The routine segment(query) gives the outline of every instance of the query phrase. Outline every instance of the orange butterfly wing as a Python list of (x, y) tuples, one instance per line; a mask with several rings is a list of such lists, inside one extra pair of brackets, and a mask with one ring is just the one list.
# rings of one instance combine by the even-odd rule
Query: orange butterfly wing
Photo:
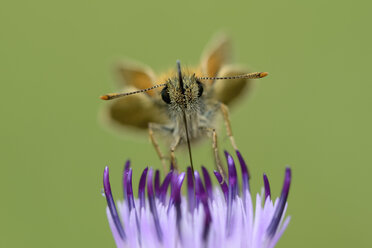
[[(234, 76), (248, 73), (248, 70), (244, 68), (228, 64), (231, 56), (231, 41), (224, 35), (219, 35), (212, 40), (205, 50), (201, 59), (200, 65), (201, 71), (203, 76), (214, 77), (221, 77)], [(208, 92), (214, 99), (227, 105), (229, 105), (241, 96), (243, 93), (252, 88), (252, 80), (246, 79), (235, 79), (233, 80), (204, 80), (204, 82), (208, 87)]]
[[(117, 128), (128, 127), (139, 129), (147, 129), (150, 122), (164, 124), (168, 122), (168, 118), (165, 112), (165, 107), (159, 96), (159, 89), (155, 89), (149, 91), (128, 96), (110, 101), (105, 107), (103, 114), (104, 121)], [(118, 74), (122, 88), (122, 92), (130, 92), (151, 87), (155, 84), (155, 75), (151, 69), (147, 67), (132, 63), (127, 62), (120, 65), (118, 69)]]

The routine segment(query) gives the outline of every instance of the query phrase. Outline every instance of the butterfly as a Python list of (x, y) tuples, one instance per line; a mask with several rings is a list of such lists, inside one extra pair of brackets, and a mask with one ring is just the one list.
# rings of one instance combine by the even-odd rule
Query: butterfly
[(177, 61), (177, 67), (157, 76), (149, 67), (131, 63), (123, 63), (118, 68), (118, 73), (121, 78), (122, 93), (113, 93), (101, 96), (102, 100), (114, 100), (104, 109), (104, 118), (112, 125), (118, 127), (131, 127), (141, 130), (148, 130), (151, 141), (164, 167), (166, 167), (166, 158), (161, 150), (155, 133), (163, 134), (169, 141), (169, 150), (172, 166), (176, 166), (175, 153), (176, 147), (187, 143), (191, 166), (193, 171), (193, 163), (190, 143), (203, 137), (212, 137), (213, 148), (217, 169), (222, 170), (221, 162), (218, 156), (217, 137), (215, 126), (216, 115), (222, 114), (226, 126), (227, 134), (234, 149), (238, 149), (232, 133), (228, 109), (231, 104), (252, 87), (252, 79), (258, 79), (267, 76), (268, 72), (260, 72), (248, 73), (247, 69), (229, 64), (231, 46), (230, 41), (226, 36), (220, 36), (211, 41), (203, 53), (199, 66), (185, 70), (182, 69), (180, 61)]

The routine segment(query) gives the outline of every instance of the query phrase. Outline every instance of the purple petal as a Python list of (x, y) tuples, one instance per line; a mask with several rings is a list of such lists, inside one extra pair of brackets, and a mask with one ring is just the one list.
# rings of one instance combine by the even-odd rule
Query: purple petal
[(213, 200), (213, 192), (211, 179), (207, 170), (204, 166), (202, 166), (202, 170), (205, 184), (206, 189), (209, 199)]
[(274, 213), (273, 218), (267, 230), (267, 234), (272, 237), (276, 232), (281, 219), (286, 204), (289, 191), (291, 182), (291, 169), (287, 166), (285, 173), (285, 177), (281, 194), (277, 208), (276, 208)]
[(227, 162), (228, 167), (229, 181), (229, 187), (230, 185), (229, 190), (231, 189), (232, 191), (232, 197), (235, 198), (235, 197), (238, 193), (238, 186), (237, 177), (237, 173), (234, 161), (231, 155), (226, 151), (225, 150), (225, 154)]
[(148, 172), (147, 183), (147, 189), (149, 204), (151, 213), (152, 213), (154, 221), (158, 239), (160, 240), (158, 241), (162, 241), (162, 236), (163, 236), (159, 221), (158, 214), (156, 206), (154, 192), (152, 178), (153, 180), (153, 170), (151, 167)]
[(132, 179), (132, 168), (130, 168), (128, 172), (127, 181), (127, 199), (129, 211), (133, 210), (131, 209), (134, 208), (135, 208), (134, 198), (133, 196)]
[(220, 185), (225, 197), (226, 202), (228, 199), (227, 200), (228, 194), (228, 188), (226, 183), (223, 179), (222, 175), (218, 172), (214, 170), (214, 173), (216, 177), (218, 182)]
[(127, 176), (129, 171), (130, 165), (130, 160), (127, 160), (124, 167), (123, 174), (123, 197), (125, 201), (127, 198), (127, 192), (126, 188), (127, 184)]
[(242, 182), (243, 196), (245, 199), (245, 195), (247, 190), (249, 191), (250, 189), (249, 182), (250, 176), (249, 171), (244, 159), (243, 158), (241, 154), (237, 149), (236, 152), (240, 164), (242, 175)]
[(126, 240), (124, 241), (121, 237), (112, 218), (112, 216), (108, 207), (106, 209), (106, 213), (108, 220), (110, 228), (116, 244), (116, 247), (123, 247)]
[[(178, 180), (177, 189), (174, 191), (175, 195), (170, 199), (173, 199), (174, 203), (174, 206), (176, 210), (176, 222), (178, 234), (180, 239), (182, 240), (181, 223), (182, 216), (181, 203), (181, 189), (182, 185), (185, 175), (185, 173), (183, 173), (178, 176)], [(168, 207), (168, 211), (170, 210), (169, 206), (171, 206), (170, 204)]]
[(155, 193), (156, 197), (159, 197), (160, 193), (160, 171), (158, 170), (156, 170), (155, 174), (154, 183), (155, 189)]
[(180, 174), (179, 174), (177, 178), (176, 189), (174, 193), (174, 198), (173, 196), (174, 202), (179, 202), (180, 204), (181, 198), (181, 188), (185, 177), (185, 173), (184, 172)]
[(208, 236), (212, 219), (210, 210), (208, 204), (208, 198), (206, 190), (204, 188), (202, 181), (198, 172), (194, 170), (195, 182), (195, 194), (199, 201), (202, 203), (205, 215), (203, 231), (203, 241), (206, 241)]
[(170, 184), (171, 180), (173, 176), (173, 171), (170, 171), (165, 178), (161, 186), (160, 191), (160, 197), (159, 197), (161, 202), (164, 204), (165, 204), (168, 188)]
[(190, 212), (193, 212), (195, 207), (195, 198), (194, 181), (194, 176), (193, 178), (191, 167), (187, 167), (187, 183), (188, 201), (188, 208)]
[[(171, 207), (174, 203), (180, 199), (180, 193), (181, 187), (185, 177), (185, 173), (184, 172), (177, 176), (175, 177), (177, 178), (173, 181), (172, 186), (173, 184), (171, 195), (169, 201), (167, 212), (169, 212)], [(175, 175), (178, 173), (173, 173), (173, 175)], [(174, 176), (173, 177), (174, 179)]]
[(147, 166), (143, 171), (142, 176), (141, 174), (138, 190), (138, 196), (140, 204), (140, 209), (144, 208), (145, 206), (145, 194), (146, 178), (148, 170)]
[(276, 244), (281, 236), (282, 236), (288, 225), (290, 221), (290, 217), (291, 216), (287, 217), (282, 226), (274, 236), (273, 236), (271, 241), (270, 242), (270, 246), (269, 244), (268, 248), (273, 248)]
[(206, 197), (206, 192), (205, 190), (199, 174), (198, 171), (194, 171), (195, 185), (195, 197), (197, 201), (197, 205), (195, 206), (199, 207), (198, 206), (199, 201), (201, 201), (203, 197)]
[(172, 174), (171, 183), (170, 185), (171, 189), (171, 196), (172, 196), (175, 189), (176, 188), (177, 188), (176, 184), (177, 186), (178, 177), (178, 173), (175, 169)]
[(264, 185), (265, 189), (265, 200), (269, 197), (271, 197), (271, 193), (269, 181), (266, 175), (267, 174), (263, 174)]
[(205, 241), (207, 240), (210, 229), (211, 224), (212, 220), (212, 218), (210, 210), (208, 205), (207, 200), (205, 197), (204, 200), (202, 202), (204, 208), (205, 214), (204, 224), (203, 231), (203, 241)]
[(232, 228), (231, 227), (232, 221), (231, 223), (232, 213), (232, 204), (235, 198), (233, 191), (234, 193), (233, 185), (231, 185), (229, 184), (228, 196), (227, 205), (226, 226), (227, 232), (227, 236), (230, 236)]
[(121, 238), (123, 240), (125, 240), (125, 233), (122, 224), (118, 215), (114, 200), (112, 195), (110, 183), (109, 178), (109, 169), (107, 165), (104, 170), (103, 181), (104, 190), (107, 203), (112, 219)]
[(130, 164), (130, 160), (127, 160), (124, 167), (125, 170), (129, 170)]
[(137, 227), (138, 232), (140, 233), (140, 229), (139, 220), (137, 214), (137, 213), (135, 210), (135, 205), (133, 192), (132, 181), (132, 168), (130, 168), (128, 173), (127, 182), (127, 194), (128, 200), (127, 198), (129, 213), (130, 214), (132, 209), (134, 209), (135, 213), (135, 215)]

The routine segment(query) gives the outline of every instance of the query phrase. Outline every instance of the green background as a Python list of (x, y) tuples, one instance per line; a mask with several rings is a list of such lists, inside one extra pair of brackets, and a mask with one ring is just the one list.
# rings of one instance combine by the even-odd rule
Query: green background
[[(248, 65), (255, 70), (270, 72), (270, 76), (259, 82), (253, 94), (232, 111), (231, 119), (237, 142), (251, 169), (254, 193), (260, 191), (262, 184), (261, 174), (266, 172), (271, 180), (273, 195), (279, 195), (282, 184), (285, 165), (290, 164), (293, 170), (293, 182), (290, 194), (288, 213), (293, 217), (289, 226), (277, 247), (367, 247), (370, 242), (371, 218), (371, 185), (369, 181), (371, 173), (371, 81), (369, 75), (371, 60), (370, 4), (366, 1), (250, 1), (151, 1), (34, 1), (2, 1), (0, 5), (0, 75), (1, 101), (0, 246), (5, 247), (113, 247), (114, 243), (107, 222), (105, 212), (106, 202), (101, 195), (103, 167), (110, 164), (112, 186), (117, 199), (121, 198), (121, 173), (124, 160), (131, 158), (134, 166), (135, 186), (140, 172), (145, 166), (161, 166), (147, 138), (120, 137), (104, 129), (98, 122), (97, 112), (105, 104), (97, 97), (114, 89), (113, 65), (121, 59), (131, 58), (149, 65), (158, 72), (174, 65), (177, 58), (185, 65), (196, 64), (205, 45), (216, 32), (226, 30), (233, 39), (236, 62)], [(206, 143), (194, 155), (196, 161), (203, 161), (209, 168), (213, 167), (208, 149), (210, 144)], [(221, 147), (232, 150), (222, 133)], [(181, 162), (187, 154), (179, 152)]]

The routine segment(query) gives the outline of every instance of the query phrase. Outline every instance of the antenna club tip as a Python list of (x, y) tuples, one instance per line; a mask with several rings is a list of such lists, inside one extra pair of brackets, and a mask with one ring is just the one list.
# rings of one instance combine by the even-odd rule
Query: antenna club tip
[(261, 72), (259, 76), (261, 78), (266, 77), (268, 74), (268, 72)]
[(108, 95), (104, 95), (99, 97), (101, 98), (99, 99), (105, 100), (109, 100), (109, 99)]

